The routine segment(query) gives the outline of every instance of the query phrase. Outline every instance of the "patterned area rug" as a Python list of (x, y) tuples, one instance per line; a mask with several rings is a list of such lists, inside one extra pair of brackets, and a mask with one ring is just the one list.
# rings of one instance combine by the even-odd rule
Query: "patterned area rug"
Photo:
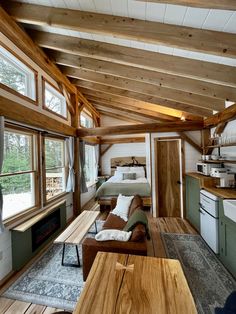
[[(13, 283), (3, 295), (5, 297), (21, 301), (34, 303), (66, 310), (73, 311), (73, 310), (80, 295), (84, 285), (82, 273), (82, 268), (70, 267), (61, 266), (62, 250), (62, 245), (56, 244), (51, 247), (22, 275)], [(65, 253), (65, 262), (72, 263), (77, 263), (76, 251), (74, 246), (67, 246)], [(82, 252), (81, 245), (78, 245), (79, 251), (80, 261), (82, 265)], [(104, 221), (97, 221), (98, 232), (102, 227)], [(94, 232), (95, 229), (93, 225), (89, 231)], [(88, 234), (87, 237), (94, 237), (94, 234)]]
[(223, 307), (224, 304), (227, 297), (232, 291), (236, 290), (236, 282), (199, 235), (174, 234), (168, 233), (163, 233), (161, 234), (168, 258), (171, 258), (180, 260), (188, 283), (196, 304), (197, 308), (199, 314), (215, 314), (214, 307)]

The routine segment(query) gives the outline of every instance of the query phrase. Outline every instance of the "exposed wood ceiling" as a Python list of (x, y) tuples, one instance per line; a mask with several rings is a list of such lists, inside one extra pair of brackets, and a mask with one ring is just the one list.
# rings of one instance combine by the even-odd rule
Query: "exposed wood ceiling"
[[(15, 19), (22, 24), (36, 44), (43, 48), (49, 57), (81, 92), (80, 99), (84, 102), (92, 103), (95, 108), (94, 114), (100, 113), (137, 123), (172, 122), (177, 119), (196, 120), (212, 115), (213, 111), (221, 111), (225, 106), (225, 100), (236, 101), (236, 11), (235, 1), (231, 0), (225, 1), (215, 0), (206, 2), (202, 0), (146, 0), (142, 1), (126, 0), (122, 1), (112, 0), (95, 0), (91, 1), (77, 0), (72, 2), (68, 0), (59, 1), (41, 0), (35, 5), (33, 0), (16, 1), (4, 1), (4, 9)], [(150, 18), (147, 14), (151, 6), (158, 16)], [(198, 25), (196, 20), (200, 20), (203, 15), (209, 16), (202, 25)], [(133, 7), (133, 13), (127, 15), (125, 9), (121, 4), (125, 2), (129, 11)], [(165, 6), (165, 16), (162, 20), (158, 15)], [(184, 11), (185, 13), (182, 23), (177, 16)], [(218, 10), (199, 9), (199, 8), (222, 9), (219, 20)], [(188, 23), (184, 22), (191, 13), (195, 18), (189, 19)], [(175, 52), (178, 56), (167, 52), (174, 48)], [(145, 7), (145, 17), (141, 11)], [(138, 50), (139, 45), (147, 45)], [(183, 6), (174, 6), (170, 4), (178, 4)], [(183, 7), (187, 4), (191, 8)], [(169, 13), (169, 20), (165, 17)], [(50, 7), (45, 8), (42, 4)], [(220, 23), (225, 26), (220, 27)]]

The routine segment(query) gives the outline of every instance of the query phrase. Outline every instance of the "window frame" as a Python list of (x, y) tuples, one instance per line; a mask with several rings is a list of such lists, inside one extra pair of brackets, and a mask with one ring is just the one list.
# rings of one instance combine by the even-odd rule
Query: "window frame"
[[(68, 121), (68, 107), (65, 96), (63, 94), (59, 88), (54, 85), (44, 77), (42, 75), (42, 105), (43, 109), (67, 121)], [(46, 98), (45, 100), (46, 94), (46, 84), (47, 84), (59, 94), (64, 98), (65, 102), (65, 106), (66, 116), (64, 116), (50, 109), (46, 106)]]
[(22, 171), (6, 174), (0, 173), (0, 177), (10, 177), (29, 173), (34, 175), (34, 194), (35, 202), (34, 206), (25, 209), (17, 213), (12, 216), (5, 218), (3, 221), (4, 224), (8, 224), (10, 222), (18, 220), (32, 212), (36, 212), (40, 208), (41, 190), (40, 192), (41, 181), (40, 174), (39, 151), (39, 132), (37, 131), (26, 128), (27, 127), (16, 126), (6, 122), (5, 126), (4, 131), (8, 132), (24, 134), (32, 137), (32, 143), (31, 150), (32, 158), (31, 163), (32, 161), (32, 170)]
[(47, 200), (46, 187), (46, 170), (47, 170), (46, 166), (46, 162), (45, 143), (45, 139), (49, 139), (63, 141), (64, 143), (64, 167), (54, 167), (56, 168), (60, 168), (65, 169), (65, 184), (66, 184), (68, 176), (69, 169), (67, 152), (66, 149), (66, 142), (65, 144), (66, 137), (47, 133), (42, 135), (41, 145), (42, 151), (42, 182), (43, 190), (42, 197), (43, 205), (46, 206), (52, 203), (56, 200), (59, 199), (67, 194), (66, 189), (66, 185), (65, 187), (65, 191), (52, 197), (48, 199)]
[[(11, 49), (5, 45), (1, 40), (0, 42), (0, 46), (10, 54), (31, 71), (33, 72), (34, 78), (34, 85), (32, 82), (32, 88), (33, 86), (34, 90), (35, 99), (34, 99), (27, 95), (24, 95), (20, 93), (12, 88), (0, 82), (0, 88), (1, 88), (12, 94), (17, 96), (37, 106), (39, 105), (38, 100), (38, 72), (22, 58)], [(9, 63), (13, 65), (15, 65), (16, 68), (25, 73), (27, 72), (26, 70), (22, 69), (21, 69), (19, 65), (15, 64), (14, 59), (13, 61), (9, 60)]]
[(94, 152), (94, 164), (93, 175), (93, 179), (95, 180), (91, 181), (86, 181), (86, 185), (89, 187), (94, 185), (94, 183), (95, 185), (97, 181), (96, 178), (96, 169), (95, 164), (96, 166), (95, 151), (95, 145), (93, 145), (87, 142), (87, 144), (85, 141), (85, 161), (86, 159), (86, 146), (88, 146), (93, 147), (94, 151), (93, 154)]
[[(91, 114), (85, 110), (83, 109), (80, 114), (80, 119), (79, 123), (80, 121), (80, 126), (83, 128), (93, 128), (95, 123), (94, 124), (94, 120)], [(81, 119), (82, 115), (85, 119), (91, 119), (92, 125), (93, 126), (87, 127), (82, 125), (81, 123)]]

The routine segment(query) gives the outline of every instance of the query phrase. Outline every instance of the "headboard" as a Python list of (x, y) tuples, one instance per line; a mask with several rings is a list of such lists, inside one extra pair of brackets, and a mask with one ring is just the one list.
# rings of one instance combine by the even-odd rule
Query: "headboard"
[(111, 158), (111, 175), (113, 175), (115, 171), (117, 166), (130, 166), (128, 167), (137, 166), (143, 166), (146, 170), (146, 157), (137, 157), (134, 156), (130, 157), (121, 157)]

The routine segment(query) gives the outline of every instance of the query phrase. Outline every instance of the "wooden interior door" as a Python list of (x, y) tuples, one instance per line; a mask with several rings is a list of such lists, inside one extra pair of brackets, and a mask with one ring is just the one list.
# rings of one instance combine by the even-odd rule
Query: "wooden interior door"
[(182, 174), (180, 170), (180, 162), (181, 158), (180, 153), (180, 139), (172, 140), (166, 140), (158, 139), (156, 142), (156, 186), (157, 212), (159, 217), (181, 217), (181, 188)]

